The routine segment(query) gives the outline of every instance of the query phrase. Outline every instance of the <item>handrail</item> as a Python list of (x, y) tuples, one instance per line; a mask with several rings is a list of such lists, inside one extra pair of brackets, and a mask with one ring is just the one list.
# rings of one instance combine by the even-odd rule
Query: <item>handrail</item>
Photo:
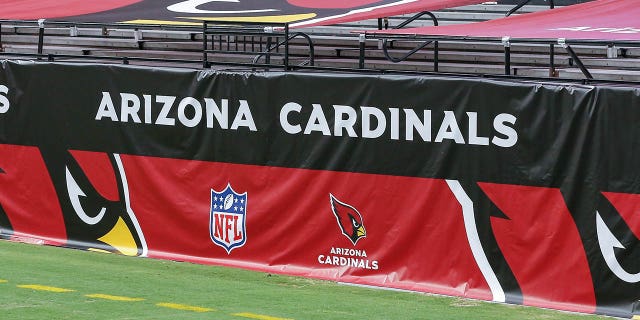
[[(374, 39), (407, 40), (411, 40), (415, 41), (422, 40), (458, 41), (485, 42), (499, 42), (503, 39), (500, 37), (485, 37), (463, 36), (438, 35), (404, 34), (366, 33), (367, 39)], [(640, 40), (617, 40), (603, 39), (599, 40), (595, 39), (573, 39), (567, 38), (565, 43), (570, 43), (574, 45), (607, 45), (611, 44), (615, 45), (624, 46), (640, 47)], [(534, 44), (557, 44), (558, 38), (510, 38), (511, 43)]]
[[(208, 50), (207, 39), (208, 34), (214, 35), (217, 34), (238, 35), (240, 36), (249, 35), (267, 38), (266, 48), (263, 52), (262, 41), (258, 52), (253, 50), (241, 52), (248, 54), (258, 54), (253, 59), (253, 64), (257, 64), (262, 57), (265, 57), (265, 65), (274, 66), (270, 61), (272, 55), (284, 55), (284, 67), (285, 71), (290, 70), (289, 59), (289, 44), (292, 39), (299, 37), (306, 39), (309, 47), (310, 59), (301, 65), (310, 64), (315, 65), (315, 55), (313, 41), (307, 34), (301, 32), (289, 33), (289, 23), (234, 22), (218, 21), (215, 26), (210, 26), (211, 22), (203, 21), (203, 65), (206, 69), (208, 63), (207, 52), (215, 52), (212, 50)], [(277, 50), (284, 45), (284, 54), (280, 53), (272, 53), (272, 51)], [(276, 44), (271, 44), (274, 36)], [(279, 40), (282, 36), (282, 41)]]
[(386, 41), (389, 40), (410, 40), (417, 41), (421, 40), (426, 41), (462, 41), (485, 42), (493, 42), (497, 43), (501, 42), (505, 47), (505, 74), (509, 75), (507, 68), (510, 62), (510, 45), (514, 43), (538, 44), (561, 45), (573, 59), (587, 80), (594, 80), (592, 75), (585, 66), (570, 45), (621, 45), (635, 47), (640, 47), (640, 41), (636, 40), (594, 40), (572, 39), (547, 39), (543, 38), (535, 39), (502, 37), (504, 38), (488, 37), (447, 36), (429, 35), (415, 35), (373, 34), (365, 34), (370, 39), (374, 39)]
[[(384, 39), (382, 43), (382, 49), (386, 59), (394, 63), (398, 63), (404, 61), (408, 58), (414, 54), (427, 46), (432, 43), (434, 43), (436, 47), (434, 49), (434, 69), (438, 70), (437, 69), (437, 41), (432, 40), (426, 41), (418, 45), (402, 56), (398, 58), (392, 57), (388, 50), (388, 39)], [(424, 11), (415, 15), (393, 28), (394, 29), (399, 29), (403, 28), (412, 22), (425, 15), (428, 15), (432, 19), (434, 26), (438, 26), (438, 21), (436, 16), (432, 12), (428, 11)]]
[(427, 41), (420, 44), (412, 49), (407, 53), (401, 57), (400, 58), (396, 58), (391, 56), (388, 50), (388, 40), (384, 39), (382, 43), (382, 47), (383, 51), (384, 54), (387, 59), (392, 62), (397, 63), (404, 61), (409, 57), (433, 42), (435, 41)]
[[(309, 59), (307, 62), (311, 66), (315, 66), (315, 51), (314, 47), (313, 42), (310, 36), (305, 33), (301, 32), (297, 32), (292, 34), (286, 39), (268, 48), (264, 51), (259, 53), (252, 61), (252, 63), (257, 64), (260, 59), (265, 56), (272, 51), (277, 49), (281, 46), (295, 38), (299, 36), (304, 38), (307, 40), (309, 47)], [(302, 64), (301, 66), (306, 64)]]
[[(514, 81), (524, 81), (529, 82), (534, 81), (544, 83), (573, 83), (585, 85), (627, 85), (640, 87), (640, 81), (626, 80), (622, 80), (588, 79), (590, 78), (579, 79), (565, 78), (560, 80), (553, 77), (543, 77), (516, 75), (484, 74), (464, 73), (431, 72), (427, 71), (394, 70), (388, 69), (365, 69), (312, 66), (299, 66), (301, 70), (348, 72), (363, 74), (373, 74), (377, 75), (382, 74), (410, 75), (427, 76), (439, 76), (460, 78), (467, 79), (479, 78)], [(151, 58), (120, 57), (68, 55), (56, 54), (20, 53), (0, 53), (0, 56), (26, 57), (43, 58), (50, 62), (60, 59), (71, 59), (106, 60), (121, 61), (124, 65), (128, 61), (164, 61), (200, 64), (200, 60), (163, 59)], [(247, 63), (221, 62), (212, 62), (210, 64), (243, 67), (253, 69), (257, 67), (269, 67), (269, 65), (255, 65)], [(78, 63), (75, 61), (64, 61), (64, 63)]]
[(428, 11), (423, 11), (421, 12), (420, 12), (408, 19), (396, 26), (392, 29), (399, 29), (403, 28), (412, 22), (416, 20), (425, 15), (428, 15), (432, 20), (434, 22), (434, 26), (438, 26), (438, 22), (437, 18), (432, 12)]
[[(511, 15), (529, 3), (532, 0), (524, 0), (524, 1), (520, 3), (506, 13), (505, 16), (507, 17)], [(550, 9), (554, 9), (555, 5), (554, 4), (554, 0), (548, 0), (549, 2)]]

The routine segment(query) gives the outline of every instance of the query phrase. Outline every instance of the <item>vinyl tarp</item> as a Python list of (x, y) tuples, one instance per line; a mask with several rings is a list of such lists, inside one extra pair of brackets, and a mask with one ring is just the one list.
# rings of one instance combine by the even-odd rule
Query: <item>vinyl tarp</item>
[(590, 2), (549, 10), (475, 23), (460, 25), (412, 28), (393, 30), (385, 30), (378, 32), (388, 34), (421, 35), (467, 37), (477, 37), (500, 38), (504, 37), (528, 39), (556, 39), (560, 38), (582, 40), (610, 40), (615, 41), (640, 40), (640, 7), (637, 0), (598, 0)]
[(235, 1), (223, 0), (111, 0), (94, 1), (74, 0), (0, 0), (0, 19), (21, 19), (25, 20), (42, 19), (49, 19), (71, 21), (112, 23), (119, 22), (159, 24), (185, 24), (198, 25), (203, 20), (219, 20), (269, 22), (304, 22), (304, 25), (327, 25), (429, 10), (435, 10), (465, 5), (481, 3), (477, 0), (338, 0), (239, 0)]

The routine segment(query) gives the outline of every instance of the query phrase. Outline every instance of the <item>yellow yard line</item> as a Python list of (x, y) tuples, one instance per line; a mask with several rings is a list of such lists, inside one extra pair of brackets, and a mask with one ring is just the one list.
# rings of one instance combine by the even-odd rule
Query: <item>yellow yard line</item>
[(0, 283), (7, 283), (8, 281), (9, 280), (0, 279)]
[(97, 252), (98, 253), (103, 253), (110, 254), (112, 253), (106, 250), (94, 248), (88, 248), (87, 251)]
[(199, 307), (173, 303), (157, 303), (156, 306), (174, 309), (189, 311), (198, 312), (206, 312), (215, 311), (215, 309)]
[(640, 315), (634, 315), (632, 319), (635, 320), (640, 320)]
[(146, 299), (142, 298), (136, 298), (130, 297), (118, 296), (103, 294), (87, 294), (86, 297), (93, 298), (103, 299), (107, 300), (118, 301), (132, 302), (139, 301), (143, 301)]
[(248, 313), (237, 313), (231, 315), (241, 317), (247, 318), (261, 320), (294, 320), (292, 319), (275, 317), (263, 315)]
[(29, 289), (41, 291), (55, 292), (58, 293), (70, 292), (74, 292), (75, 290), (68, 289), (55, 287), (38, 285), (17, 285), (18, 288)]

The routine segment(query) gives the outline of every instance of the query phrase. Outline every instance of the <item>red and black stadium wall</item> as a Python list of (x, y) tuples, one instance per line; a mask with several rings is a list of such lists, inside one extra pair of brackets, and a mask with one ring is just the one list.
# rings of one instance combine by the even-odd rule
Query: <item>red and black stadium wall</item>
[(279, 73), (225, 73), (118, 66), (4, 62), (0, 70), (0, 238), (148, 257), (239, 267), (260, 271), (592, 313), (631, 317), (640, 314), (640, 91), (634, 88), (537, 84), (459, 78)]

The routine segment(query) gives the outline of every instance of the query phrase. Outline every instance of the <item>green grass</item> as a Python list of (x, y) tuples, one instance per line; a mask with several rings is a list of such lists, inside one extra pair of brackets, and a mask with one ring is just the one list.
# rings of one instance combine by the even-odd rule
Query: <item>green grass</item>
[[(332, 282), (267, 274), (236, 269), (148, 259), (132, 258), (114, 255), (0, 241), (0, 318), (4, 320), (19, 319), (230, 319), (238, 320), (248, 319), (236, 314), (247, 313), (278, 318), (297, 319), (504, 319), (602, 319), (603, 317), (578, 315), (534, 308), (491, 303), (462, 299), (340, 285)], [(213, 309), (207, 313), (158, 307), (157, 303), (171, 303)], [(33, 284), (70, 289), (75, 291), (61, 293), (21, 288), (17, 286)], [(86, 297), (91, 294), (103, 294), (143, 299), (143, 301), (115, 301)]]

